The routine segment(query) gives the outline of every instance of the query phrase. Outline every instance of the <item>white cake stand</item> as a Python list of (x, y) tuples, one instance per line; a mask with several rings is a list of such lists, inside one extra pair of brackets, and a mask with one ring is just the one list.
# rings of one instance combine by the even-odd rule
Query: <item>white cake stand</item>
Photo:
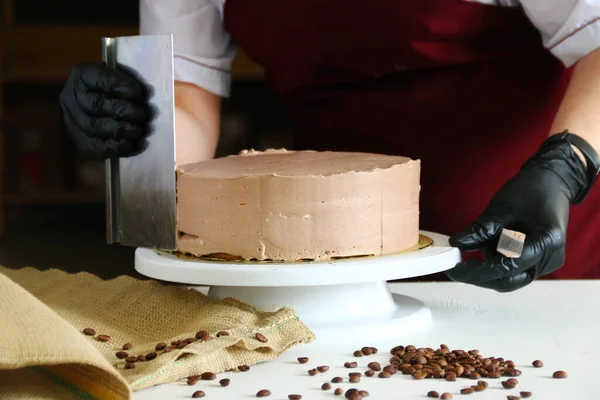
[(301, 319), (315, 334), (319, 344), (337, 345), (351, 342), (360, 343), (384, 340), (398, 336), (404, 331), (414, 332), (427, 327), (431, 321), (431, 311), (424, 303), (416, 299), (390, 292), (386, 281), (421, 276), (451, 269), (461, 258), (458, 249), (450, 247), (446, 236), (422, 231), (421, 235), (433, 241), (429, 246), (400, 254), (321, 261), (288, 263), (212, 261), (179, 257), (170, 253), (142, 248), (137, 248), (135, 256), (135, 269), (141, 274), (159, 280), (205, 286), (209, 286), (208, 296), (214, 299), (232, 297), (266, 311), (274, 311), (283, 306), (293, 307)]

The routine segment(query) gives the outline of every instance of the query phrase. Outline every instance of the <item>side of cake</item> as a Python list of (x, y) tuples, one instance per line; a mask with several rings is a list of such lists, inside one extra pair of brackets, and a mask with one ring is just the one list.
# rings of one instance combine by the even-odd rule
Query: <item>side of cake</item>
[(221, 256), (252, 260), (294, 261), (301, 259), (315, 260), (342, 257), (389, 254), (409, 249), (418, 243), (419, 222), (420, 161), (404, 157), (362, 153), (317, 152), (309, 151), (290, 152), (282, 151), (252, 152), (179, 167), (177, 172), (179, 251), (196, 256)]

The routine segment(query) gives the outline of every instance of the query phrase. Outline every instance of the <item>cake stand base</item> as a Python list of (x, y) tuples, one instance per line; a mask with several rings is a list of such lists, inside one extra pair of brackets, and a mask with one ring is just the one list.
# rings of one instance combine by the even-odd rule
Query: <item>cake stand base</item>
[(445, 236), (423, 231), (421, 236), (429, 239), (428, 245), (413, 251), (392, 255), (354, 258), (349, 259), (291, 263), (266, 263), (210, 261), (175, 256), (164, 252), (146, 249), (136, 249), (135, 269), (142, 274), (160, 280), (204, 286), (209, 286), (208, 296), (217, 300), (232, 297), (265, 311), (274, 311), (284, 306), (292, 307), (304, 323), (316, 334), (318, 344), (339, 345), (369, 341), (379, 341), (396, 337), (405, 330), (412, 333), (428, 327), (431, 321), (431, 313), (428, 307), (419, 300), (390, 292), (387, 281), (425, 275), (450, 269), (461, 259), (458, 249), (450, 247)]

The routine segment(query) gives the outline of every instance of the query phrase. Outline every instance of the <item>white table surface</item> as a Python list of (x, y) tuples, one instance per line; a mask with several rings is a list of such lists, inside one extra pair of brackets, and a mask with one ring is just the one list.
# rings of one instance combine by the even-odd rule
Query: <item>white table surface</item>
[[(419, 298), (432, 308), (433, 325), (416, 333), (397, 337), (393, 342), (372, 343), (367, 336), (361, 344), (336, 348), (320, 346), (318, 340), (312, 344), (296, 346), (277, 360), (253, 366), (250, 371), (221, 373), (215, 381), (201, 381), (194, 386), (188, 386), (185, 381), (151, 388), (134, 393), (134, 400), (182, 399), (190, 397), (195, 390), (203, 390), (206, 394), (205, 399), (253, 399), (259, 389), (268, 389), (273, 393), (268, 399), (287, 399), (288, 394), (301, 394), (303, 399), (344, 399), (344, 396), (333, 396), (333, 390), (323, 392), (320, 385), (336, 376), (344, 377), (344, 383), (331, 385), (346, 390), (353, 387), (368, 391), (371, 399), (426, 399), (427, 391), (450, 392), (457, 399), (506, 399), (507, 395), (518, 395), (519, 390), (533, 392), (531, 399), (600, 399), (600, 281), (539, 281), (521, 290), (506, 294), (450, 282), (428, 283), (391, 283), (391, 291)], [(459, 393), (460, 389), (476, 383), (471, 379), (459, 379), (455, 382), (435, 379), (417, 380), (399, 373), (388, 379), (363, 377), (358, 384), (348, 384), (348, 373), (354, 371), (364, 372), (368, 362), (377, 361), (387, 366), (391, 348), (399, 344), (438, 348), (442, 342), (452, 349), (477, 349), (485, 356), (493, 356), (513, 360), (522, 372), (518, 386), (512, 390), (503, 389), (500, 382), (508, 378), (487, 379), (489, 386), (487, 390), (466, 396)], [(376, 355), (359, 358), (352, 357), (353, 350), (364, 346), (375, 346), (380, 350)], [(306, 371), (320, 365), (330, 365), (330, 371), (310, 377)], [(557, 370), (568, 372), (568, 379), (552, 379), (551, 374)], [(358, 361), (359, 367), (351, 370), (343, 367), (345, 361)], [(221, 388), (217, 380), (230, 377), (231, 386)], [(530, 363), (538, 358), (544, 362), (544, 368), (533, 368)], [(308, 364), (299, 364), (295, 359), (300, 356), (310, 357)]]

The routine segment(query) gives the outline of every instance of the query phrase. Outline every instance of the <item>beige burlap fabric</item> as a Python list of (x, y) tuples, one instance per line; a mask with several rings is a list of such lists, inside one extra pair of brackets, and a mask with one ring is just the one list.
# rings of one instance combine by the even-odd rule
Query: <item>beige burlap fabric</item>
[[(11, 270), (0, 267), (0, 399), (128, 399), (132, 391), (159, 384), (172, 382), (207, 371), (216, 373), (276, 358), (295, 344), (313, 341), (315, 336), (289, 307), (274, 312), (263, 312), (233, 299), (215, 301), (194, 290), (126, 277), (105, 281), (88, 273), (70, 274), (55, 270), (41, 271), (31, 268)], [(126, 342), (134, 345), (127, 352), (130, 356), (144, 355), (154, 352), (155, 344), (193, 337), (198, 330), (208, 331), (215, 339), (207, 341), (195, 341), (183, 348), (164, 353), (160, 350), (154, 360), (135, 363), (134, 369), (124, 369), (125, 361), (117, 358), (116, 354)], [(89, 327), (95, 329), (98, 335), (91, 337), (83, 334), (82, 330)], [(110, 335), (110, 341), (102, 342), (96, 337), (101, 334)], [(262, 333), (268, 340), (264, 343), (256, 339), (256, 333)], [(216, 336), (219, 331), (225, 331), (230, 335)]]

